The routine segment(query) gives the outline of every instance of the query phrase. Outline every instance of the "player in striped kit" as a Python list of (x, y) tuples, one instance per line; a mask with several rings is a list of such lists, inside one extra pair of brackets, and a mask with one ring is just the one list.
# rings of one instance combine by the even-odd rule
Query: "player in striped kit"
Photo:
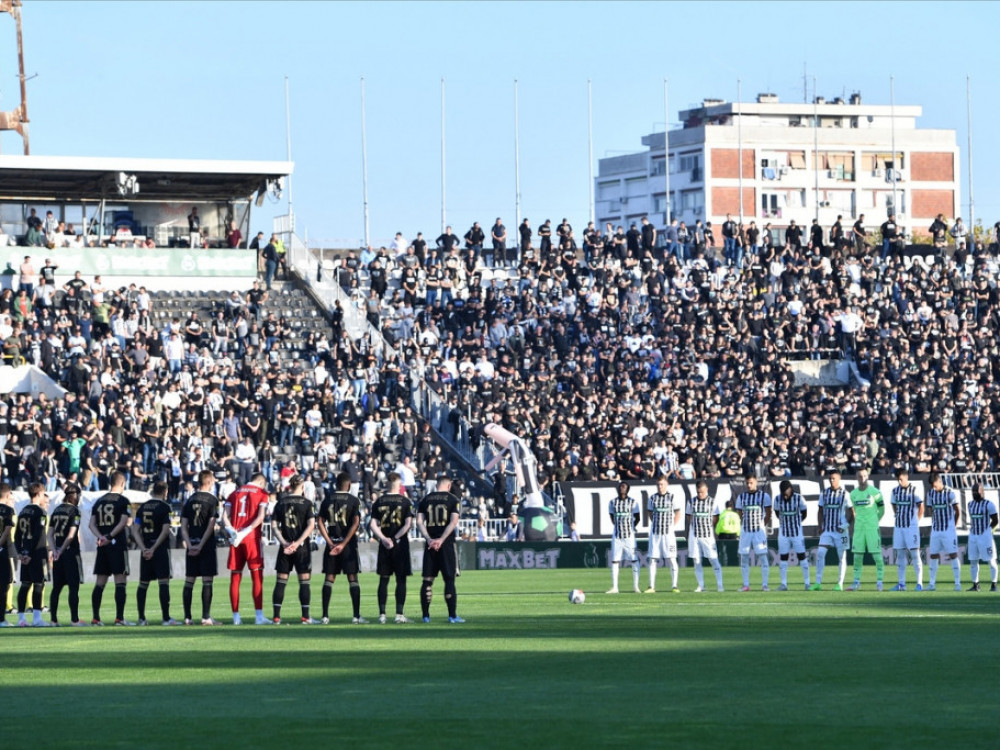
[(932, 528), (929, 547), (930, 559), (929, 581), (928, 590), (932, 591), (936, 589), (937, 570), (942, 557), (950, 560), (953, 571), (955, 590), (961, 591), (961, 564), (958, 558), (957, 532), (956, 525), (960, 516), (959, 503), (954, 491), (946, 487), (938, 472), (932, 472), (929, 476), (929, 483), (932, 489), (927, 492), (926, 505), (932, 516)]
[(666, 476), (660, 476), (657, 481), (657, 492), (649, 495), (647, 507), (650, 515), (650, 532), (648, 552), (649, 576), (649, 587), (645, 593), (655, 593), (655, 581), (658, 561), (670, 564), (673, 593), (680, 593), (678, 582), (677, 547), (674, 529), (679, 525), (681, 516), (681, 505), (668, 490), (668, 480)]
[(632, 564), (634, 593), (639, 593), (639, 561), (637, 553), (635, 531), (639, 521), (640, 511), (639, 502), (629, 497), (630, 485), (624, 481), (619, 483), (616, 497), (609, 502), (609, 513), (613, 527), (611, 550), (612, 586), (606, 593), (617, 594), (620, 563), (623, 558), (628, 558)]
[(998, 569), (996, 551), (993, 541), (993, 534), (1000, 521), (996, 504), (985, 497), (985, 488), (982, 482), (977, 482), (973, 489), (973, 497), (968, 506), (969, 521), (968, 552), (972, 582), (971, 591), (980, 591), (979, 576), (980, 561), (989, 563), (991, 578), (990, 592), (997, 592)]
[(742, 591), (746, 592), (750, 590), (750, 552), (752, 549), (760, 563), (763, 591), (769, 591), (769, 561), (767, 547), (767, 530), (771, 525), (772, 502), (769, 493), (758, 489), (756, 476), (749, 473), (746, 477), (746, 490), (737, 496), (734, 507), (741, 520), (741, 532), (739, 544), (739, 551), (743, 584)]
[(708, 494), (708, 485), (703, 479), (696, 484), (696, 496), (687, 501), (686, 514), (686, 526), (689, 531), (688, 544), (688, 552), (693, 561), (697, 587), (694, 592), (703, 592), (704, 586), (703, 559), (708, 559), (716, 578), (718, 592), (724, 592), (722, 569), (718, 557), (715, 529), (719, 516), (715, 498)]
[(830, 485), (821, 492), (818, 504), (820, 509), (819, 528), (820, 536), (816, 562), (816, 580), (810, 589), (814, 591), (821, 590), (827, 552), (832, 547), (836, 548), (839, 566), (838, 582), (834, 587), (834, 591), (842, 591), (847, 569), (846, 554), (850, 539), (848, 531), (854, 516), (850, 498), (841, 484), (841, 473), (835, 470), (829, 474)]
[(790, 552), (795, 551), (803, 573), (805, 590), (810, 590), (810, 566), (806, 553), (802, 523), (806, 518), (807, 506), (800, 493), (794, 492), (791, 481), (783, 480), (779, 486), (779, 496), (774, 499), (773, 509), (778, 519), (778, 528), (779, 566), (781, 581), (778, 591), (788, 591), (787, 577)]
[(909, 482), (908, 472), (904, 467), (896, 471), (898, 485), (891, 491), (890, 502), (894, 510), (895, 522), (893, 534), (893, 545), (898, 567), (898, 583), (891, 591), (906, 591), (906, 571), (908, 558), (914, 567), (916, 578), (916, 591), (923, 591), (923, 569), (920, 551), (920, 540), (919, 523), (923, 516), (923, 502), (917, 487)]

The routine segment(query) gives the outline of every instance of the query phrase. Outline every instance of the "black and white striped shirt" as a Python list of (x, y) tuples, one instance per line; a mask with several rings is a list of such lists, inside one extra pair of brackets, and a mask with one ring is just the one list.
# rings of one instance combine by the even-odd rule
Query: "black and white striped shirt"
[(842, 486), (835, 490), (831, 487), (827, 487), (821, 492), (818, 504), (822, 512), (823, 520), (823, 531), (833, 533), (840, 531), (847, 527), (845, 511), (853, 506), (846, 491)]
[(794, 493), (787, 499), (780, 495), (775, 498), (773, 504), (774, 512), (778, 515), (779, 525), (779, 536), (787, 538), (802, 536), (802, 511), (806, 510), (806, 504), (800, 493)]
[(695, 538), (707, 539), (714, 537), (714, 526), (713, 519), (716, 514), (716, 507), (715, 498), (709, 495), (702, 499), (695, 495), (687, 503), (686, 513), (691, 516), (691, 530)]
[(968, 505), (969, 522), (970, 526), (969, 531), (970, 535), (978, 535), (992, 532), (990, 521), (990, 517), (998, 512), (995, 504), (989, 500), (985, 498), (977, 500), (972, 500)]
[(619, 539), (632, 539), (635, 535), (635, 529), (634, 516), (640, 513), (639, 502), (628, 497), (623, 498), (617, 497), (610, 501), (609, 510), (614, 520), (614, 538)]
[(906, 487), (898, 486), (891, 491), (890, 501), (894, 509), (896, 528), (908, 529), (917, 524), (916, 509), (922, 502), (915, 485), (910, 484)]
[(648, 503), (648, 510), (650, 514), (650, 534), (658, 536), (672, 533), (674, 514), (679, 507), (675, 502), (673, 494), (668, 492), (663, 494), (654, 493), (649, 496)]
[(770, 508), (772, 504), (770, 495), (762, 490), (758, 490), (754, 492), (744, 492), (738, 495), (735, 504), (735, 510), (742, 510), (742, 530), (746, 532), (755, 532), (763, 529), (765, 508)]
[(954, 531), (954, 508), (958, 503), (954, 491), (946, 487), (940, 491), (932, 489), (928, 491), (926, 503), (932, 514), (932, 531), (941, 532)]

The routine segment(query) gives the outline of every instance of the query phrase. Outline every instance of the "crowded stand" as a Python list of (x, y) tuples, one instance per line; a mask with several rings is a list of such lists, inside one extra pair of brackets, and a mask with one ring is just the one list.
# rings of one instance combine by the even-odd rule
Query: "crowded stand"
[[(554, 229), (547, 220), (534, 237), (527, 219), (519, 228), (520, 246), (513, 252), (495, 241), (489, 256), (478, 224), (468, 231), (463, 244), (449, 227), (431, 247), (421, 238), (343, 257), (337, 277), (412, 366), (474, 427), (493, 421), (529, 439), (542, 471), (542, 481), (647, 478), (662, 472), (674, 478), (808, 475), (837, 468), (852, 473), (865, 466), (880, 474), (901, 466), (913, 471), (976, 472), (995, 471), (998, 367), (996, 333), (1000, 320), (996, 289), (998, 244), (995, 236), (968, 249), (960, 218), (950, 229), (940, 216), (931, 229), (932, 245), (906, 246), (892, 219), (871, 234), (861, 219), (853, 225), (780, 231), (727, 221), (718, 247), (710, 224), (667, 228), (665, 244), (649, 224), (602, 232), (589, 225), (579, 240), (566, 219)], [(796, 386), (790, 364), (794, 359), (846, 359), (856, 366), (851, 386)]]
[[(21, 489), (36, 480), (53, 489), (71, 480), (87, 490), (106, 489), (110, 472), (120, 470), (133, 490), (166, 480), (175, 505), (193, 493), (197, 472), (207, 468), (232, 487), (261, 469), (277, 487), (296, 472), (306, 477), (305, 495), (319, 499), (342, 469), (368, 504), (390, 470), (401, 474), (404, 491), (427, 491), (448, 462), (430, 424), (418, 417), (411, 399), (422, 379), (451, 407), (452, 440), (464, 419), (473, 431), (492, 421), (527, 439), (538, 460), (543, 489), (558, 481), (670, 477), (800, 476), (829, 470), (994, 471), (997, 446), (998, 374), (997, 244), (994, 238), (966, 250), (964, 237), (941, 235), (922, 255), (893, 240), (882, 244), (848, 229), (779, 232), (726, 222), (717, 247), (711, 225), (673, 226), (660, 238), (650, 224), (602, 232), (589, 225), (579, 238), (565, 218), (558, 226), (521, 224), (514, 244), (499, 220), (487, 230), (475, 225), (461, 240), (450, 228), (434, 241), (397, 237), (392, 246), (346, 253), (333, 273), (391, 347), (375, 344), (376, 334), (352, 337), (338, 315), (304, 329), (292, 314), (313, 304), (292, 281), (270, 290), (261, 283), (215, 295), (170, 293), (135, 286), (116, 289), (27, 255), (0, 297), (0, 328), (5, 364), (33, 363), (68, 391), (63, 399), (10, 393), (0, 404), (0, 437), (4, 480)], [(848, 358), (856, 367), (852, 386), (796, 386), (791, 361)], [(476, 498), (466, 511), (477, 516), (505, 516), (504, 502)]]

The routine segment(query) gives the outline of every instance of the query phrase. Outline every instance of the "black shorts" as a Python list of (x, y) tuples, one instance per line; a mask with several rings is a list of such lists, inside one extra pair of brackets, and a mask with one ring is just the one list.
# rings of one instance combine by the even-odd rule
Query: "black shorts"
[(377, 575), (382, 576), (396, 575), (397, 577), (408, 576), (412, 574), (412, 567), (409, 540), (405, 538), (401, 541), (396, 543), (392, 549), (387, 549), (379, 543), (377, 562)]
[(310, 574), (312, 569), (312, 557), (311, 544), (308, 542), (299, 548), (295, 552), (289, 555), (279, 551), (276, 559), (275, 570), (277, 574), (284, 575), (288, 575), (293, 571), (298, 574)]
[(185, 560), (185, 574), (186, 578), (209, 577), (215, 577), (218, 573), (218, 558), (216, 545), (213, 543), (210, 545), (206, 545), (197, 556), (186, 555)]
[(139, 579), (144, 582), (168, 579), (172, 578), (171, 562), (169, 549), (165, 546), (161, 546), (155, 550), (151, 559), (148, 560), (140, 555), (140, 570)]
[(423, 563), (423, 577), (434, 579), (439, 573), (445, 578), (452, 578), (456, 577), (458, 567), (457, 562), (457, 549), (453, 540), (443, 544), (441, 548), (437, 550), (426, 548), (424, 552)]
[[(12, 562), (7, 552), (5, 550), (0, 556), (0, 585), (10, 585), (13, 581), (13, 569)], [(4, 605), (4, 602), (0, 602), (0, 605)]]
[(113, 544), (97, 547), (95, 558), (94, 571), (94, 576), (129, 575), (129, 564), (127, 546), (119, 539)]
[(52, 574), (52, 580), (53, 586), (79, 586), (83, 579), (83, 568), (80, 554), (65, 553), (58, 560), (53, 561)]
[(48, 556), (47, 549), (37, 549), (32, 551), (29, 564), (22, 563), (20, 567), (20, 583), (44, 584), (46, 580), (46, 568)]
[(330, 555), (328, 549), (324, 549), (323, 560), (323, 573), (326, 575), (353, 574), (355, 575), (359, 573), (360, 567), (358, 547), (356, 541), (346, 547), (340, 555)]

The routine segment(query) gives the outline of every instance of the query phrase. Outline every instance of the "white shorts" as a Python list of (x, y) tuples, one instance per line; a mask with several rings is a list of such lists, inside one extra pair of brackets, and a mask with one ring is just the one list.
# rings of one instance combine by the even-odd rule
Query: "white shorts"
[(996, 558), (996, 550), (994, 545), (993, 534), (989, 532), (984, 534), (974, 535), (970, 534), (968, 538), (967, 551), (969, 561), (978, 560), (984, 562), (993, 562)]
[(718, 554), (716, 542), (713, 536), (705, 538), (690, 536), (688, 540), (688, 555), (695, 563), (700, 563), (702, 559), (714, 560), (718, 559)]
[(611, 545), (611, 561), (615, 563), (620, 563), (623, 558), (627, 559), (631, 562), (637, 560), (636, 551), (636, 539), (633, 537), (623, 539), (613, 538)]
[(928, 550), (930, 555), (948, 555), (957, 554), (958, 550), (956, 531), (952, 530), (950, 531), (931, 532), (930, 541)]
[(898, 550), (905, 549), (912, 550), (919, 549), (920, 545), (920, 536), (918, 527), (902, 528), (896, 527), (893, 531), (893, 541), (892, 548)]
[(801, 556), (805, 555), (804, 535), (799, 535), (793, 537), (779, 536), (778, 543), (778, 547), (779, 555), (787, 555), (793, 550), (797, 555)]
[(835, 548), (838, 553), (842, 553), (850, 548), (850, 538), (847, 530), (839, 532), (824, 531), (820, 537), (819, 542), (819, 547)]
[(752, 549), (756, 555), (762, 555), (766, 553), (767, 547), (767, 536), (765, 530), (751, 531), (742, 531), (739, 541), (738, 551), (740, 555), (748, 555)]
[(651, 535), (649, 539), (648, 555), (648, 559), (654, 559), (662, 561), (669, 559), (676, 559), (677, 553), (677, 545), (675, 535), (672, 533), (664, 535)]

